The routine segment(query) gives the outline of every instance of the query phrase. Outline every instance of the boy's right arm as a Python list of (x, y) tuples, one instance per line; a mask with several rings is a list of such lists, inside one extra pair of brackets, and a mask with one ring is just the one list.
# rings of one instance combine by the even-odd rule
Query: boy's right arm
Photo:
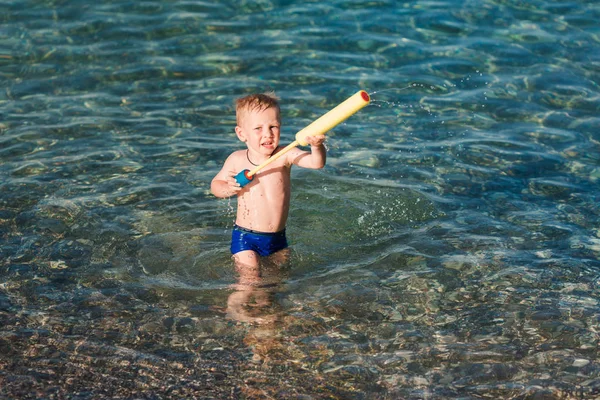
[(237, 194), (241, 190), (241, 186), (235, 179), (236, 171), (233, 166), (232, 157), (230, 156), (225, 162), (222, 169), (219, 172), (213, 179), (211, 183), (211, 191), (216, 197), (223, 198), (227, 198)]
[(216, 197), (223, 198), (227, 198), (237, 194), (241, 189), (236, 181), (232, 177), (233, 182), (228, 179), (227, 181), (218, 179), (215, 177), (211, 183), (211, 191)]

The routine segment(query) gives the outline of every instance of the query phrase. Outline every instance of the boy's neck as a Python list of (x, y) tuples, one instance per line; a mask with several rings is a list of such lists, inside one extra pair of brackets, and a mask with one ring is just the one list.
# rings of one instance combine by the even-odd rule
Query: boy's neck
[(251, 158), (249, 153), (250, 149), (247, 149), (246, 156), (247, 154), (247, 160), (254, 166), (258, 166), (263, 162), (270, 158), (271, 157), (276, 153), (279, 148), (279, 146), (276, 148), (275, 148), (271, 154), (262, 160), (258, 162), (258, 164), (253, 162)]

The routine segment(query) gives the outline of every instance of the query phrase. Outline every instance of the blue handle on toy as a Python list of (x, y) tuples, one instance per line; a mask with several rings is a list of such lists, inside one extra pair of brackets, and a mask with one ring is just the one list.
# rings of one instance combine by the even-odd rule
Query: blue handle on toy
[(247, 174), (250, 172), (247, 168), (237, 174), (234, 178), (239, 183), (242, 188), (252, 181), (254, 179), (254, 175), (250, 176)]

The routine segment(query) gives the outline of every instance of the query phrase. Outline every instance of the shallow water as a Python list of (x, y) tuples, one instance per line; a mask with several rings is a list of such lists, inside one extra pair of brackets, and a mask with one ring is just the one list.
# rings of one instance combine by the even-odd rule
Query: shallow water
[[(600, 6), (591, 1), (450, 1), (402, 3), (387, 1), (301, 2), (297, 1), (211, 2), (182, 1), (104, 2), (31, 0), (0, 3), (0, 259), (0, 398), (417, 398), (593, 398), (600, 395), (599, 335), (600, 253), (600, 117)], [(228, 153), (243, 146), (235, 137), (233, 101), (238, 95), (273, 89), (282, 98), (283, 144), (293, 140), (294, 133), (361, 88), (372, 94), (372, 103), (328, 134), (328, 164), (322, 171), (293, 170), (293, 200), (288, 229), (293, 254), (285, 269), (266, 264), (261, 283), (251, 288), (239, 284), (228, 250), (236, 200), (216, 200), (208, 186)]]

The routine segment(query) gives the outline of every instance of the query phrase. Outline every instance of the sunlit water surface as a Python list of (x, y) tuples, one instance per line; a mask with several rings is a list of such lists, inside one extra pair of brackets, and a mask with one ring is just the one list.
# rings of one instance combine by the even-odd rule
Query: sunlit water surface
[[(89, 1), (11, 0), (0, 3), (0, 398), (338, 398), (351, 399), (444, 398), (592, 398), (600, 395), (599, 332), (600, 256), (600, 5), (594, 1), (340, 1)], [(234, 98), (253, 92), (274, 89), (282, 99), (283, 144), (293, 141), (294, 133), (361, 88), (371, 93), (374, 102), (328, 134), (328, 166), (320, 171), (293, 170), (293, 204), (287, 229), (293, 256), (285, 268), (265, 264), (262, 280), (253, 287), (241, 287), (228, 250), (236, 200), (219, 200), (210, 195), (209, 183), (230, 151), (244, 147), (234, 134)]]

